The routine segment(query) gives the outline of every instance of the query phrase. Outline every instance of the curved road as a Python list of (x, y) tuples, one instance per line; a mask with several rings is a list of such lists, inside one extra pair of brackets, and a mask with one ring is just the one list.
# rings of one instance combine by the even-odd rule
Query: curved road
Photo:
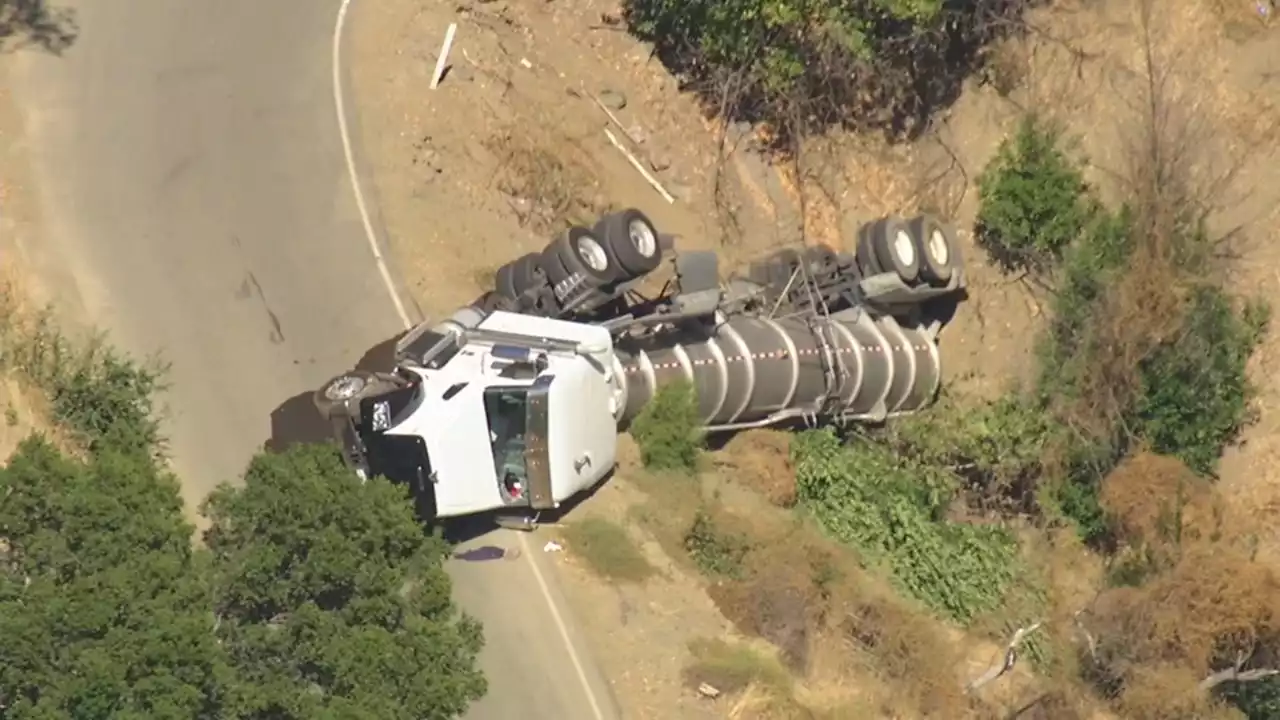
[[(193, 504), (219, 482), (237, 477), (250, 455), (272, 435), (272, 411), (356, 362), (366, 350), (403, 329), (390, 294), (379, 275), (353, 195), (334, 105), (333, 38), (340, 0), (130, 0), (126, 2), (76, 1), (80, 37), (61, 58), (33, 53), (18, 58), (14, 79), (25, 121), (46, 235), (29, 253), (42, 283), (70, 313), (109, 330), (119, 345), (137, 354), (161, 352), (172, 365), (169, 433), (187, 501)], [(527, 540), (503, 533), (482, 540), (526, 549), (519, 562), (452, 564), (457, 599), (485, 624), (487, 645), (482, 661), (492, 689), (468, 716), (475, 719), (538, 718), (602, 720), (618, 716), (608, 690), (567, 620), (558, 591)]]

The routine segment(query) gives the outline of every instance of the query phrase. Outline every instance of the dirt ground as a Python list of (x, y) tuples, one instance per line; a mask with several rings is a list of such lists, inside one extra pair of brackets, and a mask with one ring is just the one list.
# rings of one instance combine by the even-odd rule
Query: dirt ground
[[(885, 214), (937, 208), (956, 223), (964, 248), (971, 297), (943, 335), (943, 354), (952, 383), (967, 391), (989, 395), (1025, 378), (1047, 297), (1025, 278), (1004, 276), (972, 244), (977, 175), (1021, 114), (1030, 107), (1061, 120), (1079, 140), (1090, 178), (1105, 194), (1115, 193), (1135, 77), (1142, 61), (1132, 4), (1118, 0), (1073, 0), (1032, 18), (1036, 32), (998, 49), (990, 84), (972, 84), (924, 140), (897, 148), (863, 138), (833, 137), (816, 141), (806, 152), (816, 170), (802, 188), (840, 203), (813, 202), (801, 223), (790, 168), (775, 168), (753, 150), (746, 130), (709, 121), (644, 46), (619, 29), (614, 1), (465, 0), (445, 5), (388, 0), (356, 4), (347, 49), (366, 171), (403, 278), (427, 315), (445, 315), (486, 288), (495, 266), (540, 247), (565, 223), (591, 220), (607, 207), (638, 206), (683, 247), (720, 249), (724, 270), (771, 247), (804, 241), (844, 245), (860, 223)], [(1205, 130), (1203, 177), (1234, 169), (1235, 180), (1213, 222), (1219, 230), (1240, 229), (1229, 271), (1242, 292), (1280, 300), (1280, 247), (1273, 229), (1280, 198), (1280, 32), (1257, 19), (1254, 3), (1243, 0), (1167, 0), (1157, 5), (1160, 60), (1175, 70), (1170, 86)], [(624, 706), (640, 717), (725, 717), (733, 708), (699, 696), (680, 675), (693, 641), (733, 634), (700, 581), (678, 566), (652, 538), (637, 530), (634, 537), (659, 573), (643, 585), (604, 583), (575, 559), (572, 547), (561, 552), (562, 579)], [(1280, 374), (1280, 330), (1272, 329), (1255, 360), (1260, 419), (1222, 465), (1223, 490), (1257, 517), (1280, 513)], [(787, 491), (770, 477), (787, 470), (778, 449), (747, 442), (721, 460), (765, 494)], [(607, 486), (576, 511), (626, 524), (644, 495), (624, 480)], [(459, 23), (448, 72), (436, 91), (428, 88), (441, 41), (450, 22)], [(676, 200), (668, 204), (605, 136), (612, 131)], [(623, 127), (613, 124), (594, 99), (603, 95)]]

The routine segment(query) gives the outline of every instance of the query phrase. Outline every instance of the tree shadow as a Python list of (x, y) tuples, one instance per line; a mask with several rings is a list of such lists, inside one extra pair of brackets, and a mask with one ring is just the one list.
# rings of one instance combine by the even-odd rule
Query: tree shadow
[(64, 7), (52, 7), (44, 0), (0, 0), (0, 49), (7, 51), (21, 50), (33, 46), (54, 55), (60, 55), (76, 41), (79, 31), (75, 10)]

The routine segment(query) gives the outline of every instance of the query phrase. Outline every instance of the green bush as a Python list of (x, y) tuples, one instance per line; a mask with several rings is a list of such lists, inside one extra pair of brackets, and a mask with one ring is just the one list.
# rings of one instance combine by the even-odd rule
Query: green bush
[(1178, 457), (1194, 471), (1207, 475), (1214, 471), (1225, 446), (1234, 440), (1249, 418), (1249, 404), (1254, 392), (1246, 373), (1247, 363), (1266, 329), (1269, 313), (1265, 305), (1252, 301), (1238, 311), (1224, 291), (1210, 285), (1194, 289), (1180, 332), (1143, 361), (1141, 368), (1142, 392), (1131, 414), (1135, 432), (1148, 442), (1155, 452)]
[(944, 394), (937, 405), (927, 412), (904, 418), (890, 427), (888, 437), (891, 446), (920, 466), (951, 468), (969, 492), (979, 496), (984, 504), (1003, 506), (1012, 511), (1030, 511), (1045, 457), (1062, 431), (1051, 416), (1033, 398), (1012, 391), (992, 401), (961, 404), (958, 399)]
[(900, 589), (935, 610), (963, 623), (998, 608), (1017, 577), (1017, 545), (1012, 536), (1001, 527), (952, 523), (944, 515), (955, 491), (955, 478), (943, 469), (901, 461), (889, 447), (859, 439), (845, 447), (832, 432), (826, 430), (803, 433), (793, 444), (798, 494), (802, 505), (829, 534), (887, 565)]
[(995, 157), (980, 176), (978, 184), (980, 204), (976, 239), (999, 264), (1008, 270), (1028, 269), (1043, 272), (1055, 265), (1088, 225), (1094, 209), (1080, 170), (1061, 148), (1061, 133), (1056, 127), (1032, 115), (1026, 115), (1014, 135), (1002, 143)]
[(696, 471), (703, 444), (703, 434), (700, 427), (696, 390), (688, 381), (678, 381), (662, 386), (651, 401), (644, 407), (629, 427), (629, 432), (639, 445), (643, 466), (653, 470), (667, 470)]
[(630, 30), (653, 44), (666, 66), (698, 90), (711, 109), (734, 120), (767, 120), (785, 133), (797, 130), (797, 111), (814, 132), (833, 125), (879, 127), (909, 133), (921, 130), (935, 110), (953, 101), (963, 80), (978, 66), (981, 49), (1033, 3), (1029, 0), (1006, 0), (959, 4), (935, 0), (625, 0), (623, 7)]
[(158, 363), (140, 364), (122, 355), (98, 336), (86, 344), (74, 343), (61, 333), (48, 311), (40, 314), (28, 325), (19, 325), (13, 317), (0, 318), (5, 325), (0, 331), (0, 361), (4, 368), (20, 371), (48, 395), (55, 421), (78, 435), (91, 450), (100, 447), (150, 452), (161, 449), (159, 427), (154, 415), (154, 396), (163, 389), (161, 381), (167, 368)]
[(743, 576), (745, 558), (752, 548), (750, 540), (744, 535), (725, 528), (705, 509), (700, 509), (695, 515), (693, 522), (684, 537), (684, 545), (692, 560), (704, 574), (711, 576), (722, 576), (739, 579)]
[(1280, 717), (1280, 676), (1273, 676), (1252, 682), (1234, 682), (1224, 683), (1218, 691), (1219, 696), (1226, 700), (1242, 711), (1249, 720), (1274, 720)]

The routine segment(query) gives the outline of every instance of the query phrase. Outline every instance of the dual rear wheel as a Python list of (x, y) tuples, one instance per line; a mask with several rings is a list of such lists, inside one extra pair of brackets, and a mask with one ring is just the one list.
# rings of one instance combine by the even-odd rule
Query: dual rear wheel
[(496, 294), (515, 302), (530, 294), (536, 294), (548, 285), (562, 295), (583, 284), (598, 287), (637, 279), (656, 269), (661, 263), (663, 254), (656, 229), (650, 220), (639, 210), (629, 209), (603, 216), (593, 227), (572, 226), (558, 236), (540, 253), (530, 253), (497, 269), (494, 280)]
[(922, 283), (942, 288), (950, 282), (960, 261), (955, 235), (951, 229), (932, 215), (922, 214), (909, 220), (893, 217), (882, 218), (860, 228), (856, 254), (859, 264), (866, 275), (894, 273), (905, 283), (912, 285)]

